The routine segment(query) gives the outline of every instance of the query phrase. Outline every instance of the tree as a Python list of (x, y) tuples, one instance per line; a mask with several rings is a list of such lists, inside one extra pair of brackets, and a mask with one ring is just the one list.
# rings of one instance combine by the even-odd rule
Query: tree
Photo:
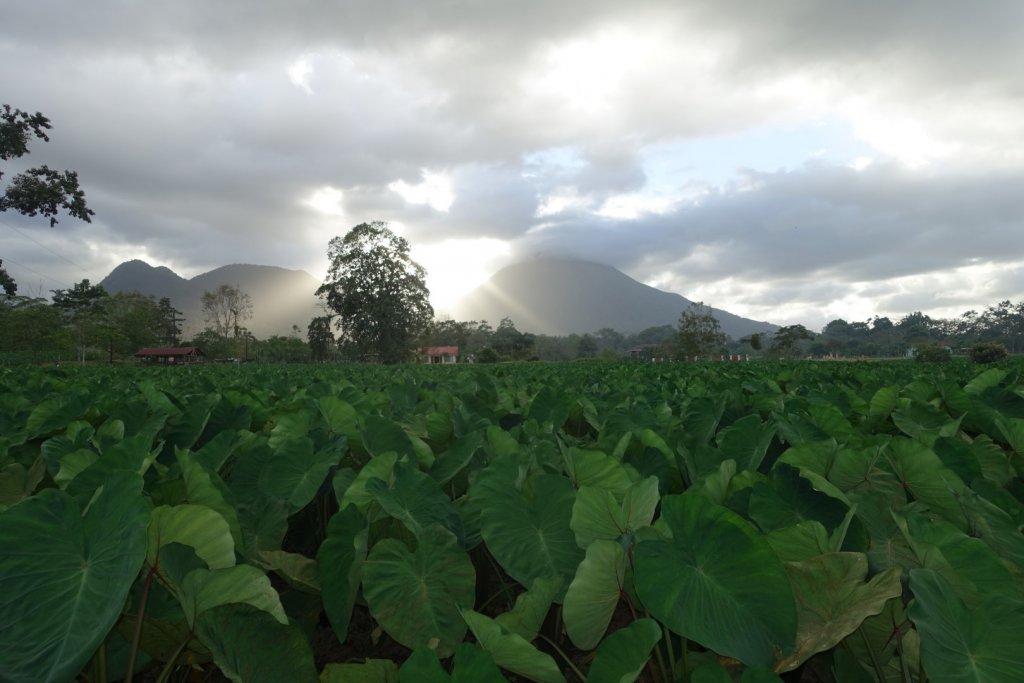
[(327, 360), (330, 354), (330, 350), (334, 346), (335, 340), (331, 328), (331, 320), (330, 316), (319, 316), (312, 319), (307, 328), (307, 341), (313, 360), (319, 362), (323, 362)]
[(402, 362), (410, 357), (416, 340), (427, 330), (433, 318), (433, 309), (430, 304), (425, 270), (410, 257), (408, 241), (396, 235), (381, 220), (357, 225), (343, 237), (334, 237), (328, 244), (329, 269), (325, 282), (316, 292), (334, 314), (341, 348), (350, 357), (387, 363)]
[(719, 321), (712, 315), (712, 309), (701, 302), (691, 304), (682, 314), (678, 323), (676, 335), (676, 351), (681, 356), (706, 356), (720, 351), (726, 341), (726, 335), (721, 331)]
[(78, 345), (80, 362), (85, 363), (87, 345), (98, 338), (103, 315), (100, 305), (109, 295), (101, 285), (92, 285), (88, 279), (84, 279), (67, 290), (62, 289), (52, 290), (52, 306), (60, 311), (70, 325)]
[(252, 305), (250, 296), (238, 288), (224, 284), (212, 292), (206, 290), (201, 297), (201, 303), (205, 321), (212, 331), (224, 338), (237, 338), (242, 328), (242, 323), (252, 317)]
[(186, 320), (182, 317), (182, 312), (176, 309), (169, 298), (164, 297), (159, 300), (158, 305), (160, 316), (158, 321), (160, 342), (168, 346), (177, 346), (182, 332), (182, 323)]
[(808, 331), (803, 325), (795, 324), (796, 325), (785, 326), (776, 331), (773, 337), (770, 350), (772, 356), (779, 357), (790, 357), (796, 355), (801, 341), (813, 339), (813, 334)]
[(579, 340), (577, 347), (577, 358), (593, 358), (596, 354), (598, 350), (598, 345), (594, 338), (589, 334), (584, 334)]
[[(55, 171), (44, 165), (16, 173), (0, 196), (0, 212), (12, 210), (27, 216), (42, 215), (49, 218), (51, 228), (58, 223), (56, 217), (63, 208), (72, 216), (90, 223), (94, 212), (87, 206), (84, 193), (79, 186), (77, 175), (74, 171)], [(29, 154), (29, 142), (34, 137), (48, 142), (49, 138), (45, 131), (52, 128), (50, 120), (38, 112), (32, 115), (4, 104), (0, 113), (0, 160), (6, 161), (19, 158)], [(13, 296), (16, 292), (17, 285), (4, 269), (0, 260), (0, 285), (8, 296)], [(0, 180), (5, 175), (0, 169)]]

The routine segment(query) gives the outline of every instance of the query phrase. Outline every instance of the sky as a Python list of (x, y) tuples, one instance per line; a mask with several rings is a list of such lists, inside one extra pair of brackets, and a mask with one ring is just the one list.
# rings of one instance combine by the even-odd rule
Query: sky
[(67, 216), (52, 230), (44, 219), (0, 213), (0, 257), (24, 294), (44, 295), (87, 278), (98, 282), (121, 261), (138, 258), (189, 277), (232, 262), (274, 265), (325, 276), (327, 241), (368, 220), (387, 220), (426, 269), (434, 306), (440, 316), (461, 296), (509, 263), (539, 257), (575, 257), (609, 264), (642, 282), (746, 317), (819, 330), (829, 321), (923, 313), (943, 318), (1024, 296), (1024, 12), (1019, 0), (939, 0), (615, 1), (593, 0), (278, 0), (140, 2), (38, 0), (5, 4), (0, 29), (0, 102), (51, 118), (50, 143), (35, 142), (30, 156), (4, 165), (5, 174), (39, 163), (76, 170), (95, 216), (90, 225)]

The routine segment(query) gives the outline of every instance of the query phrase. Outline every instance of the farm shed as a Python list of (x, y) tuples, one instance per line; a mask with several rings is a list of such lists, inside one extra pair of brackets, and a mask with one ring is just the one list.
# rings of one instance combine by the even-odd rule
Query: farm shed
[(190, 347), (150, 348), (142, 348), (133, 355), (141, 362), (165, 364), (187, 364), (200, 362), (205, 355), (198, 347), (188, 346)]
[(418, 355), (422, 363), (430, 364), (453, 364), (457, 363), (459, 348), (458, 346), (440, 346), (418, 349)]

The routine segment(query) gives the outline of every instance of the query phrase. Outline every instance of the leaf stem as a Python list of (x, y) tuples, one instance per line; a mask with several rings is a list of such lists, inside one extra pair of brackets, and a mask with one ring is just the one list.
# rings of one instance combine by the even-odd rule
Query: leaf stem
[(861, 625), (857, 627), (857, 632), (859, 633), (872, 662), (876, 675), (879, 681), (884, 681), (885, 679), (884, 673), (881, 666), (868, 638)]
[(147, 603), (149, 590), (156, 572), (154, 567), (150, 567), (147, 573), (140, 602), (132, 639), (124, 682), (131, 683), (140, 642), (146, 604)]
[(538, 633), (538, 637), (545, 641), (549, 645), (559, 654), (569, 667), (576, 675), (580, 681), (585, 683), (586, 677), (575, 665), (563, 650), (556, 645), (554, 641), (542, 633)]
[(190, 631), (174, 652), (165, 665), (155, 683), (166, 683), (170, 677), (177, 660), (193, 637), (193, 633)]

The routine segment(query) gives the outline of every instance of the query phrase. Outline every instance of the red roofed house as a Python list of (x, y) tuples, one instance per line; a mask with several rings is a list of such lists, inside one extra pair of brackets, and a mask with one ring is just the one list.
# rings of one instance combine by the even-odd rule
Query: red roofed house
[(201, 362), (201, 358), (206, 356), (199, 347), (188, 347), (156, 348), (142, 348), (133, 355), (141, 361), (139, 362), (170, 364), (185, 364)]
[(423, 363), (434, 364), (456, 364), (459, 351), (459, 346), (439, 346), (437, 347), (429, 347), (418, 349), (417, 354)]

